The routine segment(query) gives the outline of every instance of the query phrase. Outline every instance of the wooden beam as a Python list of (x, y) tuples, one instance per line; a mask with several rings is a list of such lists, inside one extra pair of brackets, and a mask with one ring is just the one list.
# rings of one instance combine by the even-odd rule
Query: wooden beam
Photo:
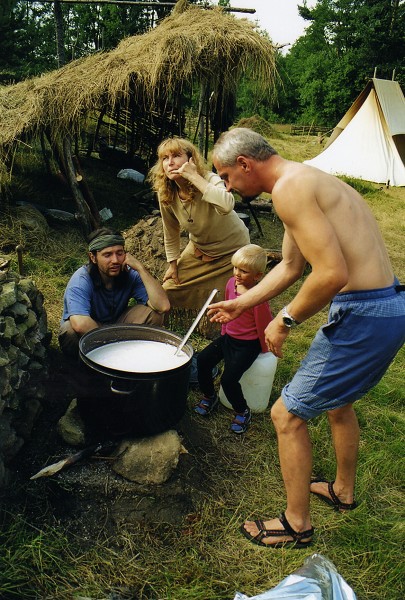
[[(162, 6), (165, 7), (173, 7), (177, 4), (174, 2), (146, 2), (134, 0), (59, 0), (60, 3), (83, 4), (99, 4), (132, 5), (157, 8)], [(235, 12), (252, 14), (256, 14), (256, 9), (251, 8), (223, 7), (221, 8), (226, 12)], [(40, 0), (45, 3), (54, 3), (55, 0)], [(215, 8), (212, 6), (202, 7), (205, 9), (210, 9)], [(28, 0), (35, 3), (38, 0)]]

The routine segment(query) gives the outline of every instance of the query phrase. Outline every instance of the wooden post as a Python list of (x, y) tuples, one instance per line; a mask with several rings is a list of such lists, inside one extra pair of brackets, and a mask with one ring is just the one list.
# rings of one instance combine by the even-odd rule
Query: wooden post
[(48, 175), (52, 175), (51, 163), (48, 156), (46, 151), (44, 130), (41, 130), (40, 135), (40, 139), (41, 149), (46, 168)]
[(19, 273), (20, 275), (24, 275), (23, 263), (23, 259), (22, 255), (23, 251), (23, 247), (21, 245), (17, 245), (16, 248), (17, 255), (18, 261), (18, 265)]
[(205, 136), (204, 153), (204, 157), (206, 161), (208, 157), (209, 140), (209, 136), (210, 116), (210, 109), (208, 96), (209, 90), (207, 86), (207, 88), (205, 100)]
[(71, 141), (68, 135), (63, 140), (63, 152), (66, 174), (71, 191), (77, 207), (79, 220), (84, 233), (86, 235), (98, 227), (98, 223), (92, 214), (86, 201), (85, 200), (76, 177), (76, 172), (73, 161), (71, 149)]
[(203, 119), (204, 111), (204, 106), (206, 91), (206, 85), (203, 80), (201, 83), (200, 95), (199, 100), (199, 105), (198, 120), (196, 130), (196, 134), (194, 138), (194, 143), (197, 135), (198, 138), (198, 147), (202, 155), (203, 154), (204, 148), (204, 117)]
[(101, 226), (101, 221), (98, 209), (92, 193), (84, 177), (78, 157), (75, 154), (72, 158), (74, 166), (76, 170), (76, 179), (79, 185), (79, 187), (88, 206), (97, 227), (97, 228)]
[(106, 113), (106, 107), (105, 104), (102, 110), (101, 110), (98, 118), (96, 127), (94, 135), (91, 144), (89, 143), (87, 151), (87, 157), (91, 156), (91, 153), (95, 150), (99, 135), (101, 126), (103, 122), (104, 117)]

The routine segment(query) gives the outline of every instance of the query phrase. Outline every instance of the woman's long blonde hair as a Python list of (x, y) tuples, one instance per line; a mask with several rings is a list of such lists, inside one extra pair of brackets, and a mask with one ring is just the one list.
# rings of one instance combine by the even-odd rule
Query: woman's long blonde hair
[[(151, 183), (154, 190), (158, 195), (159, 201), (165, 204), (172, 204), (178, 191), (178, 187), (175, 181), (168, 179), (163, 169), (163, 156), (169, 153), (185, 152), (194, 162), (197, 168), (197, 172), (204, 177), (208, 171), (204, 159), (194, 145), (189, 141), (183, 138), (169, 138), (161, 142), (157, 150), (158, 159), (154, 166), (150, 169), (147, 180)], [(190, 183), (189, 186), (189, 200), (192, 200), (197, 189)]]

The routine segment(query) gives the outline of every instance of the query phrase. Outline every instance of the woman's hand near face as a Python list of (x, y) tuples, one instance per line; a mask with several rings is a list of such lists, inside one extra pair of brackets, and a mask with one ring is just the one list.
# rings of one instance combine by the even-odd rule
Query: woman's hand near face
[(185, 180), (189, 182), (199, 190), (203, 195), (206, 190), (208, 186), (208, 181), (198, 173), (197, 168), (194, 162), (192, 156), (187, 161), (180, 166), (174, 173), (177, 174)]
[(192, 157), (190, 157), (187, 161), (182, 164), (175, 172), (180, 175), (185, 179), (189, 181), (192, 176), (196, 174), (197, 174), (197, 168), (194, 162)]

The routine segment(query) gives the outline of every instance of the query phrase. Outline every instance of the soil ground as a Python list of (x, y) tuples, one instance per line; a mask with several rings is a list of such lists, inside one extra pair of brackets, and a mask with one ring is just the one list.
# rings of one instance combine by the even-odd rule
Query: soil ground
[(65, 412), (72, 398), (71, 390), (66, 386), (66, 373), (58, 355), (51, 356), (51, 371), (42, 413), (33, 432), (32, 438), (25, 445), (11, 465), (13, 484), (3, 501), (15, 510), (20, 506), (27, 512), (31, 520), (39, 526), (58, 523), (66, 530), (75, 533), (83, 540), (90, 540), (99, 534), (102, 522), (106, 535), (113, 536), (121, 523), (139, 522), (152, 524), (165, 523), (176, 525), (195, 510), (200, 498), (209, 488), (210, 457), (217, 453), (209, 428), (200, 427), (197, 419), (188, 410), (176, 428), (188, 453), (181, 454), (178, 466), (170, 480), (161, 486), (140, 485), (126, 480), (118, 475), (111, 469), (109, 455), (119, 442), (119, 437), (112, 441), (112, 446), (100, 454), (81, 461), (52, 476), (31, 481), (30, 477), (45, 466), (77, 452), (82, 448), (67, 445), (59, 435), (56, 426), (59, 419)]

